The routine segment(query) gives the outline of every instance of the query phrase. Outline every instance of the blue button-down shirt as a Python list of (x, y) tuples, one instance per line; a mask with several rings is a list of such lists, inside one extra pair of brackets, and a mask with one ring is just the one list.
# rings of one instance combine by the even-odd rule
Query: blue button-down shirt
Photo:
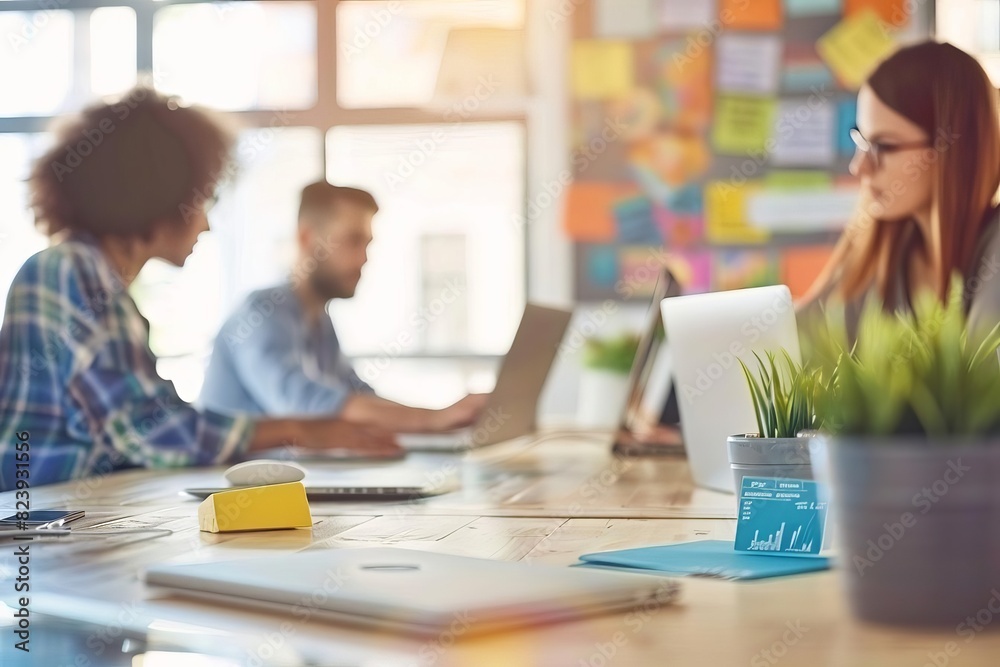
[(291, 283), (252, 293), (224, 324), (217, 336), (199, 402), (215, 411), (276, 416), (338, 415), (348, 397), (354, 393), (372, 393), (371, 387), (359, 378), (342, 352), (332, 321), (327, 315), (320, 317), (314, 327), (308, 324)]
[(156, 360), (148, 345), (149, 326), (91, 236), (77, 235), (28, 259), (16, 275), (9, 292), (0, 334), (0, 491), (107, 473), (117, 469), (136, 466), (163, 467), (222, 463), (239, 455), (248, 447), (252, 426), (248, 419), (198, 410), (179, 399), (172, 383), (157, 375)]

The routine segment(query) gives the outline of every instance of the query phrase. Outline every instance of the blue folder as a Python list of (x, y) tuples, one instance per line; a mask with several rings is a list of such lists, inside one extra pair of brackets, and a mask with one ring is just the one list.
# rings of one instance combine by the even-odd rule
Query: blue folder
[(734, 551), (734, 542), (713, 540), (700, 541), (588, 554), (581, 556), (582, 566), (622, 569), (626, 568), (662, 572), (675, 575), (702, 576), (724, 579), (757, 579), (825, 570), (830, 567), (829, 559), (824, 557), (792, 557), (781, 555), (750, 554)]

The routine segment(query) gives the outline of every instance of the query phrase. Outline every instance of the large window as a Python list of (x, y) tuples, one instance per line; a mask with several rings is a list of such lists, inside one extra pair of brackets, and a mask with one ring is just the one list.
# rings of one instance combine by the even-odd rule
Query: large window
[(223, 110), (240, 126), (239, 175), (225, 187), (210, 217), (214, 232), (204, 237), (183, 270), (151, 263), (131, 291), (151, 324), (151, 346), (161, 358), (161, 373), (174, 380), (183, 398), (196, 398), (213, 335), (225, 316), (249, 291), (284, 280), (294, 259), (296, 198), (302, 186), (320, 178), (372, 190), (380, 204), (370, 256), (357, 297), (333, 308), (345, 349), (360, 359), (400, 358), (398, 368), (410, 368), (422, 358), (462, 354), (473, 369), (454, 382), (468, 384), (469, 373), (481, 373), (481, 359), (504, 352), (518, 320), (525, 294), (525, 237), (521, 224), (524, 201), (527, 89), (523, 52), (524, 0), (466, 0), (205, 2), (186, 0), (59, 0), (58, 9), (37, 10), (38, 2), (4, 0), (0, 6), (0, 69), (6, 93), (0, 97), (0, 294), (5, 294), (19, 263), (46, 243), (33, 228), (23, 181), (32, 159), (52, 140), (46, 133), (50, 121), (98, 97), (119, 94), (141, 80), (190, 101)]

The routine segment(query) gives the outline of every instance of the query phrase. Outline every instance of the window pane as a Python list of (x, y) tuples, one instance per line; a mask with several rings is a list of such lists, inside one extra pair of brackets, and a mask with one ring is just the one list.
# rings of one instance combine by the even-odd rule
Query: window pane
[(166, 7), (156, 13), (153, 38), (153, 53), (157, 87), (166, 92), (183, 96), (188, 101), (228, 110), (263, 108), (283, 109), (312, 107), (316, 99), (316, 19), (314, 5), (304, 2), (230, 2)]
[(453, 28), (491, 27), (516, 29), (524, 26), (523, 3), (518, 0), (414, 0), (410, 2), (347, 1), (339, 4), (337, 10), (337, 94), (339, 105), (350, 108), (419, 107), (431, 103), (449, 32)]
[(0, 96), (0, 116), (25, 116), (53, 114), (65, 108), (71, 93), (73, 66), (74, 13), (67, 11), (45, 11), (41, 12), (0, 12), (0, 35), (4, 36), (0, 51), (0, 70), (3, 74), (3, 92)]
[(516, 123), (477, 123), (446, 125), (339, 127), (328, 133), (328, 177), (334, 184), (358, 186), (372, 191), (379, 204), (369, 259), (355, 299), (335, 302), (333, 308), (344, 348), (353, 354), (381, 354), (389, 358), (398, 354), (467, 351), (486, 354), (505, 353), (524, 305), (524, 237), (522, 224), (524, 167), (523, 127)]
[(33, 160), (46, 149), (49, 139), (45, 134), (0, 134), (0, 223), (0, 313), (3, 309), (10, 284), (22, 264), (28, 257), (44, 248), (47, 243), (45, 237), (34, 229), (32, 215), (28, 207), (26, 179)]
[(100, 96), (117, 94), (127, 90), (136, 83), (136, 18), (134, 10), (129, 7), (108, 7), (94, 10), (90, 18), (90, 85), (92, 95)]

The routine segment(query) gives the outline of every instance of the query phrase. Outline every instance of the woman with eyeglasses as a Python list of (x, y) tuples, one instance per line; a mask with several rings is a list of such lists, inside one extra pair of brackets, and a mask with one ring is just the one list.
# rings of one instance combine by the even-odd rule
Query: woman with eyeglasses
[(850, 132), (857, 149), (849, 169), (861, 181), (861, 197), (856, 214), (839, 241), (830, 260), (799, 309), (809, 314), (817, 304), (836, 297), (848, 304), (848, 324), (852, 331), (864, 297), (874, 294), (888, 310), (909, 310), (912, 294), (929, 289), (943, 299), (954, 271), (965, 279), (965, 297), (972, 327), (990, 329), (1000, 321), (1000, 240), (997, 199), (1000, 182), (1000, 121), (997, 91), (976, 59), (947, 43), (926, 42), (903, 48), (881, 63), (858, 92), (857, 127)]
[(114, 103), (93, 106), (69, 122), (58, 134), (53, 146), (35, 164), (28, 182), (37, 224), (53, 243), (24, 263), (11, 285), (0, 328), (0, 491), (105, 474), (126, 467), (169, 467), (218, 464), (278, 446), (357, 449), (373, 456), (394, 456), (402, 452), (389, 433), (332, 419), (261, 419), (197, 409), (178, 398), (172, 383), (160, 377), (149, 343), (149, 327), (127, 291), (146, 262), (156, 258), (180, 267), (192, 252), (200, 234), (208, 230), (207, 211), (219, 180), (229, 166), (233, 138), (219, 120), (201, 110), (140, 87)]

